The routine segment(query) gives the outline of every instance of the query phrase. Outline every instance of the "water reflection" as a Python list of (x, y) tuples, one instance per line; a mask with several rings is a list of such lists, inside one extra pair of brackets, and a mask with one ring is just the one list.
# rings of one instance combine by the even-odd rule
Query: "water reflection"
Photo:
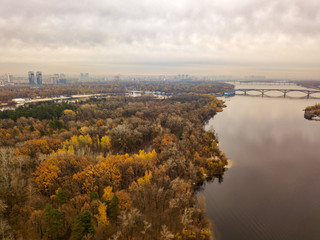
[(319, 122), (305, 120), (303, 116), (303, 110), (306, 106), (318, 103), (320, 100), (308, 99), (275, 98), (240, 96), (226, 99), (227, 108), (208, 123), (206, 127), (209, 128), (213, 126), (220, 140), (220, 147), (235, 164), (224, 174), (224, 180), (221, 185), (216, 181), (207, 185), (203, 193), (207, 200), (207, 213), (213, 224), (213, 230), (217, 239), (227, 240), (256, 239), (320, 239), (320, 229), (318, 225), (320, 220), (320, 190), (319, 186), (320, 178), (320, 160), (319, 156), (320, 136), (320, 126)]

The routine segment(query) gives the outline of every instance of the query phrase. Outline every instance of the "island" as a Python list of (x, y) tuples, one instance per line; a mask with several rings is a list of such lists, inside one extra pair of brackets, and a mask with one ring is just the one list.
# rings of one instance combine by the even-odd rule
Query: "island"
[(320, 104), (316, 104), (316, 105), (306, 107), (305, 110), (304, 117), (309, 120), (315, 120), (320, 121)]

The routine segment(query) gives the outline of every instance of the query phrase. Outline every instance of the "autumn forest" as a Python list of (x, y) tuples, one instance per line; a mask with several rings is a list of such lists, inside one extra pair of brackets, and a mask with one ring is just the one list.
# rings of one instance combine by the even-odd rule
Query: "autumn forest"
[[(209, 222), (205, 214), (205, 200), (196, 196), (197, 191), (205, 181), (221, 181), (227, 164), (227, 159), (218, 147), (218, 140), (213, 131), (204, 131), (204, 124), (225, 106), (214, 94), (230, 89), (230, 85), (219, 83), (179, 83), (127, 83), (93, 84), (62, 87), (32, 88), (10, 88), (9, 94), (3, 94), (9, 89), (0, 91), (0, 100), (7, 103), (14, 97), (49, 97), (62, 94), (97, 93), (110, 93), (109, 97), (92, 98), (76, 102), (45, 102), (27, 105), (0, 112), (0, 239), (142, 239), (146, 240), (157, 239), (205, 240), (212, 239)], [(131, 89), (167, 92), (167, 97), (159, 99), (149, 95), (138, 97), (130, 97), (123, 94)]]

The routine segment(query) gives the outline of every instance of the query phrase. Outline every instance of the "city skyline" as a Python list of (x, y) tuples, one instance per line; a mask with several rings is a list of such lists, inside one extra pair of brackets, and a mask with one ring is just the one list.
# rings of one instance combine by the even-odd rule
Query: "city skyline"
[[(0, 74), (10, 73), (24, 75), (31, 69), (39, 69), (47, 73), (63, 72), (67, 74), (89, 73), (93, 75), (115, 74), (134, 75), (172, 75), (187, 71), (191, 75), (225, 75), (240, 77), (251, 75), (264, 76), (272, 78), (320, 79), (320, 34), (318, 30), (320, 23), (320, 1), (313, 0), (303, 3), (299, 0), (285, 1), (253, 1), (255, 0), (213, 2), (208, 0), (198, 1), (185, 0), (153, 2), (145, 0), (137, 2), (125, 1), (116, 2), (110, 1), (68, 1), (55, 0), (49, 2), (4, 0), (0, 12), (0, 43), (2, 47)], [(29, 14), (37, 10), (37, 14)]]

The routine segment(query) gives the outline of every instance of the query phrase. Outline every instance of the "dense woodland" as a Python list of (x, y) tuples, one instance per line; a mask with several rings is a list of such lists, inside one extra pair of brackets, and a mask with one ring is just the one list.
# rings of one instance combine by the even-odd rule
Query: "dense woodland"
[(316, 117), (320, 117), (320, 104), (315, 104), (317, 105), (311, 106), (306, 107), (305, 111), (304, 116), (306, 119), (311, 120)]
[[(222, 109), (223, 103), (211, 95), (204, 93), (204, 89), (214, 89), (218, 92), (231, 87), (227, 85), (217, 84), (190, 84), (172, 83), (162, 87), (178, 92), (168, 99), (156, 99), (151, 96), (139, 97), (119, 97), (98, 98), (76, 103), (45, 103), (20, 107), (13, 111), (0, 114), (0, 239), (161, 239), (165, 240), (174, 239), (212, 239), (208, 220), (205, 215), (205, 206), (203, 198), (196, 199), (196, 190), (204, 181), (216, 179), (221, 182), (227, 160), (218, 147), (218, 142), (213, 131), (204, 131), (204, 123)], [(125, 88), (137, 88), (131, 85)]]
[(60, 96), (62, 95), (67, 96), (82, 94), (104, 94), (119, 95), (124, 94), (131, 90), (152, 91), (157, 91), (164, 92), (168, 94), (178, 94), (193, 93), (195, 92), (205, 94), (220, 93), (231, 88), (232, 86), (227, 84), (216, 82), (213, 85), (212, 82), (191, 82), (187, 83), (177, 82), (124, 82), (106, 82), (99, 84), (80, 84), (58, 85), (45, 85), (32, 87), (28, 86), (5, 86), (0, 88), (0, 103), (10, 103), (11, 100), (15, 98), (31, 98), (42, 97), (40, 98)]

